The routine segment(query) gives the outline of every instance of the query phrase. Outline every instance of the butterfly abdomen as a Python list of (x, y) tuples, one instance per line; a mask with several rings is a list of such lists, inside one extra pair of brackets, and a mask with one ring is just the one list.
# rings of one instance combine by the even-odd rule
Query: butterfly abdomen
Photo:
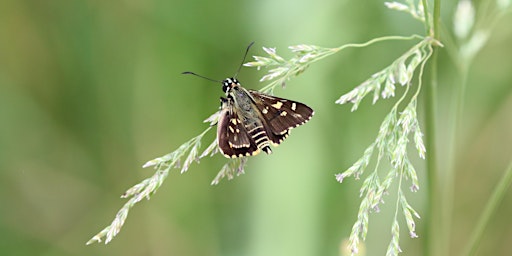
[(264, 152), (268, 154), (272, 153), (270, 146), (270, 140), (263, 126), (263, 125), (255, 123), (256, 124), (251, 124), (246, 126), (246, 128), (249, 134), (254, 141), (258, 148), (264, 151)]

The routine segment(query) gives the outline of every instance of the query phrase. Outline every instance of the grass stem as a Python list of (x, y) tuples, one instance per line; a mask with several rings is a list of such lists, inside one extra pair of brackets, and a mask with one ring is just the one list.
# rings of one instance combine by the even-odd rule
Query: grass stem
[(508, 167), (505, 171), (504, 175), (500, 180), (493, 193), (489, 199), (487, 204), (478, 222), (466, 247), (466, 252), (462, 255), (475, 255), (476, 251), (481, 240), (483, 236), (485, 228), (488, 224), (491, 218), (496, 211), (499, 205), (506, 193), (512, 182), (512, 160), (511, 160)]

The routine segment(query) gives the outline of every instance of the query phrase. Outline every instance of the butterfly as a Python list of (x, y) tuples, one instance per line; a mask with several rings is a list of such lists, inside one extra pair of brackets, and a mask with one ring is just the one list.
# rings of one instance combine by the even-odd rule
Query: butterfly
[[(299, 102), (277, 97), (252, 90), (245, 89), (236, 78), (227, 78), (221, 82), (225, 97), (220, 97), (221, 105), (220, 113), (217, 124), (217, 145), (224, 156), (230, 158), (242, 157), (255, 155), (263, 151), (268, 154), (272, 153), (270, 146), (277, 146), (289, 136), (290, 130), (299, 126), (309, 121), (314, 114), (313, 110), (305, 104)], [(213, 81), (217, 81), (191, 72), (183, 72), (183, 74), (192, 74)], [(248, 52), (253, 43), (251, 43), (247, 48), (246, 52), (242, 61), (243, 63)], [(240, 70), (241, 64), (237, 72)]]
[(290, 130), (303, 124), (310, 120), (314, 113), (313, 109), (302, 103), (261, 93), (257, 91), (244, 89), (236, 78), (227, 78), (222, 83), (226, 97), (221, 97), (221, 111), (217, 126), (217, 142), (220, 150), (224, 156), (231, 158), (255, 155), (263, 151), (268, 154), (272, 153), (270, 145), (277, 146), (290, 135)]

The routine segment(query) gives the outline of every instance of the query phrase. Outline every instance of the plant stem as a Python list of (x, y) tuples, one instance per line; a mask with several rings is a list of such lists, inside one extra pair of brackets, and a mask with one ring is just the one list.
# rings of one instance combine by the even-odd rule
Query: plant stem
[(466, 253), (463, 255), (475, 255), (476, 251), (484, 233), (484, 229), (488, 224), (490, 219), (495, 212), (500, 202), (501, 202), (512, 182), (512, 160), (500, 181), (489, 200), (480, 218), (466, 247)]
[(465, 105), (465, 98), (468, 81), (468, 73), (471, 62), (471, 59), (459, 59), (459, 63), (458, 66), (460, 71), (461, 81), (453, 96), (453, 107), (454, 109), (452, 119), (451, 117), (452, 123), (449, 129), (448, 156), (446, 168), (443, 172), (444, 174), (444, 181), (442, 190), (443, 195), (441, 207), (442, 207), (441, 224), (443, 228), (442, 233), (442, 246), (444, 255), (449, 255), (453, 214), (454, 193), (456, 169), (457, 169), (457, 156), (460, 146), (460, 136)]
[[(428, 6), (429, 8), (428, 1), (426, 0), (422, 0), (422, 4), (424, 8), (424, 12), (425, 22), (424, 22), (426, 30), (427, 30), (426, 33), (428, 35), (430, 35), (430, 30), (433, 29), (429, 26), (431, 25), (430, 20)], [(437, 1), (433, 4), (437, 5), (438, 3), (438, 1)], [(436, 19), (434, 16), (434, 23)]]
[[(429, 86), (426, 86), (425, 95), (426, 137), (426, 145), (428, 157), (426, 158), (428, 190), (428, 197), (427, 208), (429, 211), (426, 222), (424, 245), (424, 249), (425, 255), (439, 255), (438, 250), (441, 239), (438, 235), (440, 211), (439, 210), (441, 199), (439, 191), (439, 185), (436, 138), (437, 138), (436, 130), (437, 110), (437, 73), (438, 51), (435, 47), (431, 61), (430, 82)], [(427, 22), (427, 34), (433, 33), (434, 40), (440, 41), (439, 32), (440, 8), (440, 0), (434, 0), (434, 6), (432, 28), (429, 28), (430, 24)], [(428, 19), (427, 1), (424, 0), (423, 3), (426, 14), (426, 22)]]
[(460, 139), (459, 137), (460, 133), (460, 129), (462, 126), (465, 93), (467, 85), (467, 77), (468, 75), (466, 67), (461, 70), (461, 81), (459, 87), (457, 88), (452, 101), (454, 110), (451, 118), (452, 122), (449, 129), (449, 135), (447, 163), (446, 167), (443, 171), (444, 176), (444, 181), (442, 185), (442, 193), (443, 195), (441, 205), (441, 220), (442, 232), (440, 233), (442, 238), (442, 255), (449, 255), (451, 235), (451, 227), (452, 227), (455, 177), (457, 165), (457, 157)]
[(418, 35), (413, 35), (409, 36), (385, 36), (377, 38), (375, 38), (364, 43), (358, 43), (346, 44), (337, 48), (333, 48), (336, 52), (344, 49), (352, 47), (353, 48), (360, 48), (365, 47), (378, 42), (393, 40), (407, 40), (418, 39), (422, 39), (425, 37)]
[(436, 123), (437, 117), (436, 113), (437, 109), (437, 62), (438, 56), (437, 51), (435, 48), (434, 51), (431, 62), (430, 79), (431, 80), (429, 86), (426, 86), (425, 95), (426, 136), (425, 144), (427, 153), (426, 162), (428, 181), (428, 201), (427, 209), (429, 209), (429, 213), (426, 221), (425, 240), (424, 249), (426, 255), (438, 255), (435, 249), (438, 245), (437, 239), (438, 235), (439, 205), (440, 200), (438, 171), (436, 149)]

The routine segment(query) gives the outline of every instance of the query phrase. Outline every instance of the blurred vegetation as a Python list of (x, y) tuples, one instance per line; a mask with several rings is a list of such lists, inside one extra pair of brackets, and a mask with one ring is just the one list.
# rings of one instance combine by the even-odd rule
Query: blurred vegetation
[[(383, 2), (337, 1), (167, 1), (3, 0), (0, 7), (0, 253), (8, 255), (341, 255), (358, 210), (360, 181), (348, 180), (342, 184), (336, 182), (333, 175), (348, 168), (374, 139), (380, 123), (393, 104), (393, 100), (379, 101), (374, 107), (368, 98), (354, 114), (348, 106), (334, 105), (336, 99), (391, 62), (410, 46), (411, 42), (387, 42), (360, 49), (348, 49), (312, 66), (302, 75), (290, 81), (285, 90), (275, 90), (276, 95), (307, 103), (317, 112), (309, 123), (293, 131), (293, 135), (269, 156), (259, 155), (249, 160), (245, 174), (215, 186), (209, 184), (226, 160), (220, 155), (202, 160), (182, 176), (177, 170), (171, 174), (155, 196), (133, 209), (121, 233), (110, 244), (85, 246), (85, 242), (109, 223), (124, 201), (118, 198), (126, 189), (152, 174), (152, 170), (140, 168), (146, 161), (168, 153), (207, 127), (202, 121), (219, 108), (220, 85), (179, 74), (183, 71), (193, 71), (215, 79), (233, 76), (248, 42), (257, 41), (250, 55), (262, 55), (261, 46), (275, 47), (282, 56), (288, 54), (287, 46), (304, 43), (332, 47), (386, 35), (409, 35), (423, 30), (422, 24), (411, 21), (409, 16), (385, 8)], [(506, 15), (488, 31), (492, 35), (468, 69), (467, 84), (454, 153), (448, 147), (457, 85), (463, 80), (449, 54), (451, 45), (440, 50), (438, 62), (438, 149), (440, 173), (453, 158), (455, 166), (452, 225), (450, 237), (449, 251), (456, 255), (463, 251), (482, 211), (512, 157), (512, 44), (511, 15)], [(509, 190), (486, 229), (477, 255), (508, 255), (512, 232), (512, 196)], [(405, 255), (423, 255), (423, 230), (428, 221), (426, 205), (427, 188), (424, 160), (415, 159), (420, 177), (420, 192), (408, 195), (409, 201), (423, 218), (417, 221), (418, 238), (410, 239), (403, 225), (400, 244)], [(383, 255), (390, 239), (392, 204), (388, 204), (372, 217), (365, 251), (367, 255)], [(239, 79), (246, 88), (257, 89), (264, 85), (257, 82), (264, 72), (242, 67)], [(450, 34), (455, 3), (443, 1), (441, 18), (446, 34)], [(487, 2), (481, 0), (476, 6), (478, 15)], [(426, 107), (419, 101), (420, 112)]]

